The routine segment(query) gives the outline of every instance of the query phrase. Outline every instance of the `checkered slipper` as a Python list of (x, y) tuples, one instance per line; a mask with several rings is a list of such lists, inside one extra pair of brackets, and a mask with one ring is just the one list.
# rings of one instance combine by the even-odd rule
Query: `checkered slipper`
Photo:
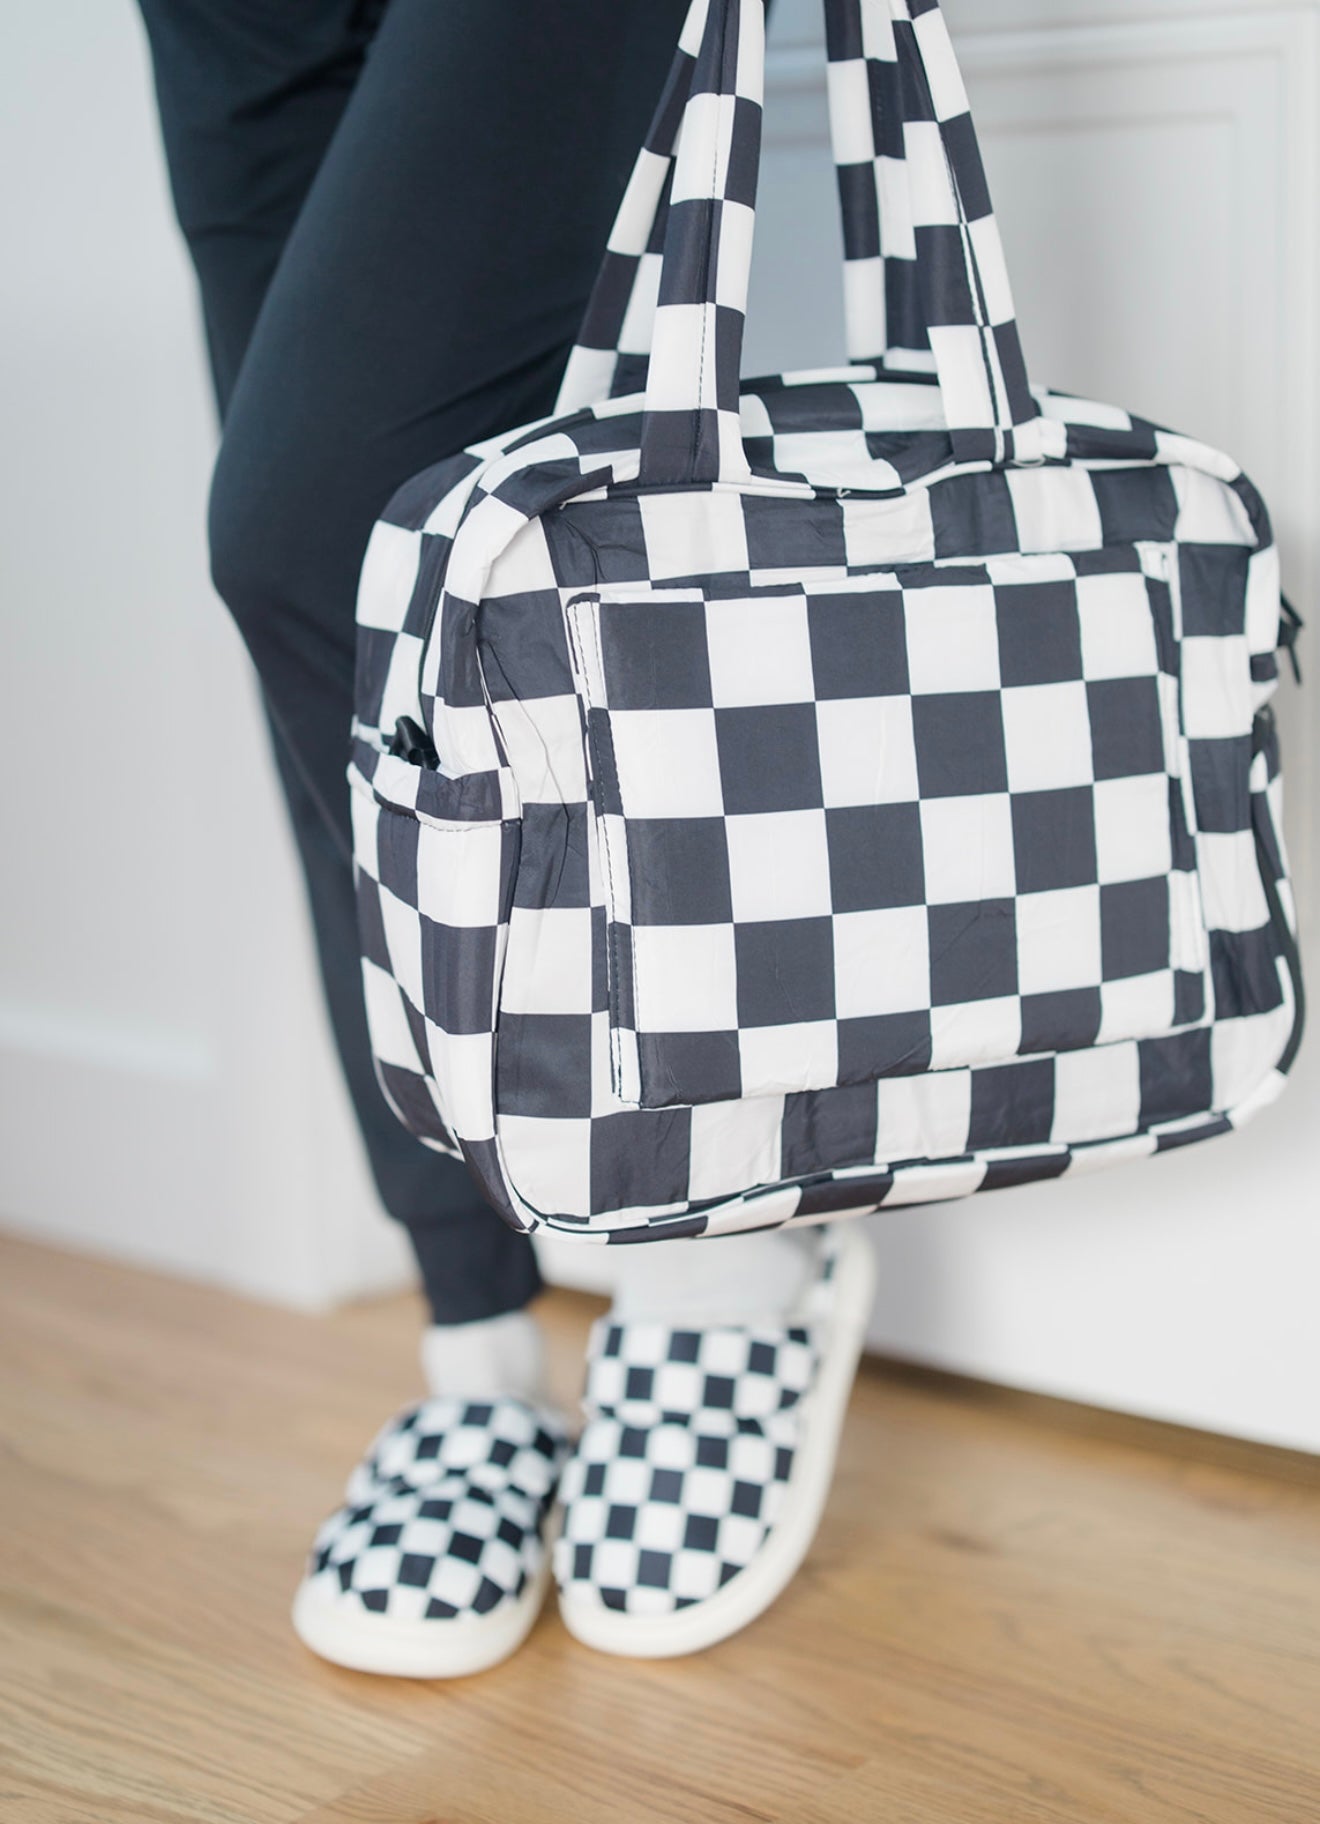
[(499, 1662), (519, 1645), (536, 1619), (549, 1579), (546, 1532), (558, 1474), (568, 1447), (563, 1421), (549, 1409), (507, 1395), (480, 1402), (452, 1396), (427, 1398), (387, 1423), (348, 1481), (344, 1503), (320, 1528), (293, 1609), (294, 1628), (307, 1647), (329, 1660), (360, 1670), (401, 1676), (442, 1677), (474, 1672)]
[(822, 1229), (817, 1271), (800, 1310), (775, 1325), (718, 1325), (686, 1330), (661, 1321), (614, 1322), (607, 1313), (591, 1329), (583, 1407), (587, 1422), (562, 1477), (563, 1524), (552, 1551), (562, 1616), (569, 1630), (586, 1644), (618, 1654), (657, 1658), (697, 1651), (733, 1634), (762, 1612), (787, 1585), (811, 1546), (830, 1485), (840, 1431), (874, 1294), (872, 1244), (858, 1224), (844, 1223)]

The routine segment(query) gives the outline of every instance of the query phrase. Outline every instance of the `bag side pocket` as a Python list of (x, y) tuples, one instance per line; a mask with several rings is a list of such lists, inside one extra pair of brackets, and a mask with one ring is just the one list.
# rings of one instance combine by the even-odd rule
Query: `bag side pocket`
[(357, 909), (367, 1015), (376, 1071), (383, 1094), (405, 1126), (426, 1144), (456, 1155), (464, 1144), (492, 1139), (492, 1070), (499, 990), (519, 848), (516, 787), (507, 770), (453, 777), (386, 753), (358, 737), (348, 770), (351, 792)]

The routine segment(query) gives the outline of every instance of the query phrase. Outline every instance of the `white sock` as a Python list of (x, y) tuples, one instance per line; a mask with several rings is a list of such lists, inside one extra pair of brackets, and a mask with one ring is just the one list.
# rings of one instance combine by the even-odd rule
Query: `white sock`
[(544, 1336), (538, 1319), (526, 1310), (517, 1310), (462, 1324), (427, 1326), (421, 1340), (421, 1361), (429, 1393), (475, 1399), (508, 1395), (542, 1405), (550, 1404), (546, 1383)]
[(700, 1327), (717, 1323), (790, 1322), (811, 1279), (819, 1235), (810, 1230), (778, 1229), (711, 1237), (683, 1237), (622, 1247), (611, 1314), (622, 1321), (657, 1319)]

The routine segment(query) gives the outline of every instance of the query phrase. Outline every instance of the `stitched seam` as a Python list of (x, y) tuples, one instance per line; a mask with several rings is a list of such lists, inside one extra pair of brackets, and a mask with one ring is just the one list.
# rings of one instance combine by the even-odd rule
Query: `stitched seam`
[[(597, 808), (596, 821), (606, 879), (607, 905), (606, 916), (607, 997), (611, 1003), (609, 1025), (611, 1061), (616, 1092), (621, 1094), (623, 1074), (622, 1030), (619, 1018), (619, 979), (623, 965), (617, 929), (622, 921), (612, 916), (618, 904), (613, 845), (609, 830), (609, 818)], [(590, 669), (586, 663), (580, 621), (585, 614), (589, 619), (600, 679), (605, 678), (598, 626), (599, 597), (594, 598), (598, 615), (591, 617), (592, 598), (585, 596), (571, 605), (578, 611), (568, 617), (579, 656), (579, 669), (588, 710), (587, 743), (596, 776), (603, 785), (612, 784), (615, 800), (622, 806), (621, 789), (611, 747), (609, 757), (592, 732), (591, 711), (596, 708), (607, 714), (607, 706), (593, 703)], [(633, 1003), (636, 1018), (636, 977), (632, 969)], [(640, 1059), (638, 1060), (639, 1101), (640, 1097)]]
[[(1196, 859), (1191, 888), (1201, 954), (1197, 973), (1202, 978), (1204, 1003), (1202, 1019), (1194, 1024), (1213, 1025), (1217, 1013), (1210, 954), (1209, 927), (1201, 868), (1202, 845), (1193, 789), (1190, 747), (1185, 731), (1182, 604), (1179, 566), (1169, 545), (1137, 542), (1144, 569), (1148, 555), (1169, 591), (1173, 642), (1179, 661), (1175, 726), (1170, 730), (1161, 695), (1161, 720), (1171, 774), (1178, 787), (1185, 825)], [(1186, 871), (1171, 868), (1171, 873)]]
[[(701, 391), (704, 383), (706, 351), (710, 313), (717, 307), (712, 296), (708, 309), (703, 307), (699, 359), (698, 394), (693, 417), (688, 471), (695, 472), (701, 435)], [(722, 228), (723, 198), (716, 198), (715, 191), (719, 153), (718, 119), (714, 137), (709, 187), (713, 211), (716, 202), (720, 207), (720, 224)], [(703, 294), (708, 293), (715, 258), (714, 239), (714, 225), (712, 221), (712, 233), (706, 242), (702, 278)], [(720, 76), (722, 81), (727, 47), (729, 14), (726, 10), (723, 18), (719, 51)], [(718, 423), (719, 400), (717, 383), (715, 409)], [(719, 468), (718, 433), (717, 429), (716, 469)], [(733, 126), (731, 121), (730, 137), (731, 147)]]
[[(614, 969), (615, 1019), (611, 1021), (611, 1032), (618, 1047), (616, 1088), (621, 1091), (623, 1074), (623, 1029), (618, 1002), (618, 985), (624, 960), (621, 935), (623, 920), (611, 919), (607, 950)], [(639, 1034), (641, 1027), (637, 974), (634, 955), (629, 957), (628, 977), (631, 984), (639, 1104), (641, 1099)], [(619, 807), (619, 818), (626, 823), (616, 757), (610, 740), (608, 757), (595, 741), (592, 745), (608, 768), (614, 799)], [(601, 816), (600, 823), (611, 900), (617, 905), (618, 897), (614, 873), (613, 842), (608, 829), (609, 818)], [(603, 653), (600, 636), (600, 609), (604, 604), (599, 602), (592, 623), (599, 677), (604, 680)], [(633, 879), (625, 829), (623, 858), (629, 883), (629, 915), (627, 930), (631, 934)]]
[(960, 243), (963, 249), (965, 269), (976, 322), (992, 415), (997, 460), (1006, 454), (1006, 435), (1000, 420), (1001, 412), (1011, 421), (1012, 416), (1006, 393), (1001, 396), (995, 362), (991, 356), (988, 314), (971, 240), (969, 223), (955, 172), (945, 142), (943, 121), (939, 121), (940, 147), (959, 220)]

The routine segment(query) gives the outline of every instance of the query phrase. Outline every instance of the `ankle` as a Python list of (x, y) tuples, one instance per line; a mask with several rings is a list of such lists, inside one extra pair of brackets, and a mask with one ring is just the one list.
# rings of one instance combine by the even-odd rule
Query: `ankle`
[(524, 1308), (461, 1324), (429, 1324), (421, 1339), (421, 1362), (428, 1391), (433, 1395), (478, 1399), (504, 1395), (543, 1405), (548, 1404), (544, 1334), (538, 1319)]
[(812, 1277), (818, 1231), (782, 1229), (673, 1240), (626, 1249), (618, 1269), (611, 1315), (621, 1321), (661, 1320), (694, 1326), (791, 1322)]

